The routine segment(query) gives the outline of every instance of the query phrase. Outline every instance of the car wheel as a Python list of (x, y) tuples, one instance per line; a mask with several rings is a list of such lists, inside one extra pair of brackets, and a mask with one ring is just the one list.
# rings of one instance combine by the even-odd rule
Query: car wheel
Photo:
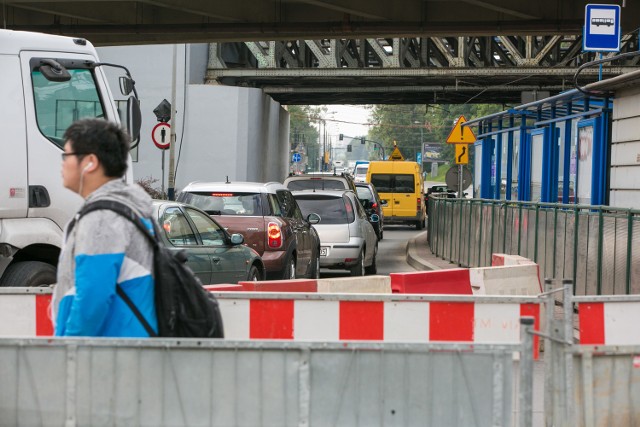
[(421, 220), (417, 221), (416, 220), (415, 225), (417, 230), (422, 230), (423, 228), (423, 221)]
[(360, 254), (356, 266), (355, 266), (350, 269), (350, 275), (355, 277), (360, 276), (364, 276), (364, 269), (365, 271), (364, 262), (365, 250), (363, 249)]
[(292, 254), (287, 263), (287, 265), (283, 273), (283, 280), (291, 280), (296, 279), (296, 260), (294, 255)]
[(53, 284), (57, 282), (56, 273), (56, 267), (46, 263), (38, 261), (23, 261), (10, 265), (5, 271), (0, 282), (0, 286), (15, 287), (34, 287)]
[(373, 275), (377, 274), (377, 270), (376, 259), (378, 249), (378, 245), (375, 246), (373, 258), (371, 265), (367, 267), (365, 267), (365, 274), (368, 275)]
[(248, 275), (247, 281), (259, 281), (261, 280), (261, 276), (260, 272), (257, 267), (254, 264), (250, 269)]

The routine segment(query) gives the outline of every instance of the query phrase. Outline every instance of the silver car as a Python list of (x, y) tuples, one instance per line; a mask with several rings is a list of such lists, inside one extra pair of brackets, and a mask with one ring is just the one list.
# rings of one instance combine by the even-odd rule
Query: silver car
[(377, 215), (368, 218), (355, 193), (349, 189), (338, 191), (300, 191), (292, 192), (305, 218), (312, 220), (320, 238), (320, 267), (325, 268), (350, 270), (352, 276), (361, 276), (367, 274), (377, 274), (376, 259), (378, 247), (378, 240), (373, 227), (369, 221), (378, 221)]

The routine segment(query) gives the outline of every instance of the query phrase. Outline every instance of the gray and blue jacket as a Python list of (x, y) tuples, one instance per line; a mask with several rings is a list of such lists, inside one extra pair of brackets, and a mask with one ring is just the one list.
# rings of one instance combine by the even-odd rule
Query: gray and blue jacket
[[(59, 260), (57, 282), (53, 293), (52, 312), (56, 336), (146, 337), (150, 336), (132, 311), (116, 293), (116, 284), (120, 285), (151, 326), (157, 332), (157, 322), (154, 302), (153, 247), (132, 222), (114, 212), (106, 210), (96, 210), (88, 213), (77, 221), (71, 232), (67, 233), (68, 223), (64, 231), (65, 238)], [(153, 232), (151, 220), (153, 210), (150, 197), (140, 186), (127, 184), (118, 178), (103, 185), (87, 197), (85, 204), (98, 200), (112, 200), (124, 203), (136, 211), (144, 220), (147, 227)]]

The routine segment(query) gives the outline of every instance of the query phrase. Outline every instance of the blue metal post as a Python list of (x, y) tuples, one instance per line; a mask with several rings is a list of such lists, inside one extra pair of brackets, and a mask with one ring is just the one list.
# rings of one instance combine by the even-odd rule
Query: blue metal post
[[(508, 131), (507, 161), (507, 166), (506, 187), (505, 200), (511, 200), (511, 187), (512, 179), (513, 151), (514, 135), (514, 131), (512, 130)], [(513, 130), (514, 124), (514, 116), (510, 114), (509, 124), (509, 128)]]
[[(493, 142), (492, 137), (488, 136), (482, 139), (482, 175), (480, 197), (488, 199), (492, 198), (491, 179), (491, 169), (492, 165), (491, 161), (493, 148)], [(486, 132), (491, 132), (491, 122), (485, 125)]]
[(530, 150), (528, 150), (529, 143), (529, 136), (526, 127), (526, 114), (523, 113), (521, 117), (520, 134), (519, 162), (518, 171), (518, 200), (523, 201), (528, 200), (527, 195), (530, 182), (530, 177), (527, 171), (527, 152), (530, 159)]
[[(496, 136), (495, 155), (495, 194), (494, 198), (497, 200), (501, 199), (501, 174), (502, 152), (502, 133), (498, 133)], [(498, 130), (502, 130), (502, 116), (498, 120)]]
[[(551, 171), (549, 186), (549, 195), (550, 199), (549, 202), (554, 203), (558, 203), (558, 193), (559, 171), (559, 152), (558, 141), (559, 131), (555, 122), (550, 124), (550, 136), (551, 136), (549, 148), (550, 148), (550, 173)], [(553, 104), (551, 112), (554, 120), (557, 116), (557, 111), (556, 104)]]
[[(571, 152), (571, 141), (572, 119), (565, 120), (564, 145), (563, 179), (563, 186), (562, 203), (569, 203), (570, 182)], [(567, 102), (567, 114), (568, 116), (572, 114), (572, 102)], [(574, 190), (574, 201), (575, 199), (575, 188)]]

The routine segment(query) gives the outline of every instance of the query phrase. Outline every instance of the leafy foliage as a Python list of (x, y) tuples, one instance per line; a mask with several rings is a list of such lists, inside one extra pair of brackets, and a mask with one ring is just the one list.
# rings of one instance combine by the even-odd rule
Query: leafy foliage
[[(380, 142), (384, 146), (387, 156), (393, 148), (394, 140), (406, 159), (416, 159), (416, 155), (421, 149), (421, 141), (425, 143), (442, 144), (441, 158), (453, 162), (454, 148), (453, 144), (446, 144), (446, 140), (457, 118), (462, 115), (469, 120), (504, 110), (502, 105), (490, 104), (428, 105), (377, 105), (372, 108), (371, 120), (374, 124), (369, 133), (369, 139)], [(474, 165), (470, 158), (470, 166)], [(476, 134), (478, 129), (473, 129)]]
[(154, 199), (167, 200), (168, 196), (166, 191), (164, 192), (158, 188), (156, 183), (160, 180), (148, 176), (134, 181), (139, 185)]
[(317, 107), (294, 105), (288, 107), (290, 118), (290, 146), (292, 150), (306, 152), (310, 168), (316, 165), (314, 164), (320, 156), (318, 141), (319, 132), (317, 128), (314, 124), (326, 111), (326, 107)]

